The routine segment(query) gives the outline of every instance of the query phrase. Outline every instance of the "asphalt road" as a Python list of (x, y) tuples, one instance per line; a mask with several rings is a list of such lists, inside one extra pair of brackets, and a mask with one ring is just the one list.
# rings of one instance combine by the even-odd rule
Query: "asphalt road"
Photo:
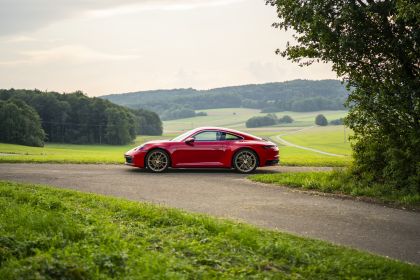
[[(69, 189), (127, 198), (131, 200), (146, 201), (154, 203), (241, 221), (264, 227), (329, 241), (397, 259), (420, 264), (420, 213), (400, 210), (363, 202), (315, 195), (280, 187), (249, 182), (244, 175), (222, 170), (213, 171), (199, 170), (176, 170), (163, 174), (151, 174), (138, 169), (114, 165), (72, 165), (50, 164), (0, 164), (0, 179), (48, 184)], [(303, 171), (308, 169), (279, 167), (275, 169), (266, 169), (259, 172), (276, 171)]]

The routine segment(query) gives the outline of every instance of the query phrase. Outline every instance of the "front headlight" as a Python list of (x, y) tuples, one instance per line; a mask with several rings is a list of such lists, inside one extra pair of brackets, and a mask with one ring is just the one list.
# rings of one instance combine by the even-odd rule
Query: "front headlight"
[(144, 148), (144, 144), (139, 146), (135, 148), (134, 147), (134, 151), (139, 151), (143, 149)]

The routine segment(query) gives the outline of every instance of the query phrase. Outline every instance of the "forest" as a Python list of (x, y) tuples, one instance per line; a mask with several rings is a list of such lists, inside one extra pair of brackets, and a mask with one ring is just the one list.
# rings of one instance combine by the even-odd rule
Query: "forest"
[[(139, 109), (129, 109), (99, 98), (91, 98), (80, 92), (65, 94), (54, 92), (42, 92), (38, 90), (11, 90), (0, 90), (1, 112), (0, 129), (0, 141), (5, 142), (38, 146), (42, 146), (44, 142), (84, 144), (105, 144), (118, 145), (127, 144), (133, 141), (137, 135), (162, 135), (162, 123), (158, 115), (147, 110)], [(34, 133), (38, 136), (33, 139)]]
[(117, 104), (137, 109), (139, 108), (148, 109), (156, 112), (162, 117), (166, 119), (175, 119), (180, 114), (173, 114), (181, 107), (184, 109), (194, 110), (224, 108), (239, 108), (237, 107), (260, 109), (265, 113), (285, 111), (307, 112), (325, 110), (343, 110), (345, 101), (348, 96), (348, 92), (341, 82), (336, 80), (323, 80), (319, 81), (301, 80), (288, 81), (290, 82), (273, 83), (227, 87), (206, 90), (186, 89), (159, 90), (107, 95), (101, 97)]

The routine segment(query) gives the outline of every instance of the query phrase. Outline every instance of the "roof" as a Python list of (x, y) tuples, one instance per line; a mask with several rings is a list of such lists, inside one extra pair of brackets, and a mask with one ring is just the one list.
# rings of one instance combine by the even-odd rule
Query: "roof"
[(261, 138), (247, 133), (232, 129), (228, 128), (218, 127), (197, 127), (199, 128), (195, 128), (194, 131), (205, 130), (220, 130), (233, 133), (234, 134), (238, 134), (245, 137), (246, 138), (257, 139), (261, 139)]

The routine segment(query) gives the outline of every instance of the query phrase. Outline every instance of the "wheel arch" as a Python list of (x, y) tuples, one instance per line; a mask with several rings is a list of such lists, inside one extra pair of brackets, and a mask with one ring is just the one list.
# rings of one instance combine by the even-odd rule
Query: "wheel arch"
[(160, 150), (164, 152), (168, 155), (169, 163), (169, 167), (172, 167), (172, 162), (171, 153), (166, 149), (162, 147), (152, 147), (154, 148), (149, 149), (146, 154), (144, 158), (144, 164), (145, 168), (147, 166), (147, 162), (146, 162), (150, 153), (157, 150)]
[(250, 147), (239, 147), (239, 148), (234, 151), (233, 151), (231, 159), (231, 168), (234, 168), (234, 160), (236, 155), (241, 151), (245, 150), (249, 150), (253, 152), (256, 156), (257, 162), (257, 167), (260, 166), (260, 157), (257, 151), (254, 149)]

